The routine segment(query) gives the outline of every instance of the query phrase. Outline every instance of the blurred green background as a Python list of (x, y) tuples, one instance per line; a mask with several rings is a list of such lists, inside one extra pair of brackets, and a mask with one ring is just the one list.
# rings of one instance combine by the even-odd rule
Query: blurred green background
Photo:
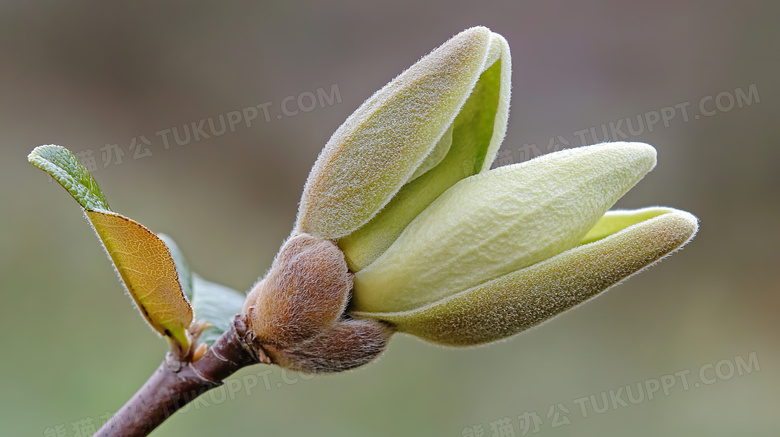
[[(68, 194), (25, 160), (36, 145), (55, 143), (95, 159), (96, 176), (115, 210), (176, 238), (194, 270), (207, 278), (245, 291), (264, 272), (291, 228), (305, 176), (328, 137), (361, 102), (420, 57), (464, 28), (483, 24), (508, 38), (514, 59), (512, 110), (499, 163), (518, 162), (547, 149), (604, 140), (601, 126), (627, 118), (651, 119), (676, 107), (674, 119), (635, 130), (628, 139), (650, 143), (658, 149), (658, 167), (618, 203), (622, 208), (662, 204), (691, 211), (701, 219), (701, 232), (687, 249), (595, 300), (531, 331), (487, 347), (460, 350), (435, 347), (399, 334), (380, 361), (346, 374), (306, 379), (258, 365), (239, 373), (225, 401), (216, 396), (165, 423), (154, 435), (392, 436), (405, 435), (615, 435), (776, 436), (780, 427), (779, 285), (780, 89), (780, 4), (776, 2), (668, 1), (444, 1), (404, 2), (135, 2), (131, 3), (0, 1), (0, 245), (0, 351), (0, 434), (12, 436), (81, 436), (122, 405), (156, 367), (167, 347), (144, 323), (123, 292), (95, 236)], [(214, 138), (164, 143), (160, 132), (187, 125), (259, 105), (270, 112)], [(621, 386), (650, 386), (677, 371), (675, 386), (636, 403), (603, 405)], [(124, 156), (103, 157), (108, 144), (116, 144)], [(333, 99), (311, 104), (319, 90)], [(521, 417), (537, 417), (525, 430)]]

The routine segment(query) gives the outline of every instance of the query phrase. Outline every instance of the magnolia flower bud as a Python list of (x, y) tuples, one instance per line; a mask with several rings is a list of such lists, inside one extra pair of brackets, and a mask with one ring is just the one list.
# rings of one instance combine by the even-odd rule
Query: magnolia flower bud
[(337, 240), (351, 269), (356, 272), (373, 261), (387, 249), (409, 223), (440, 195), (460, 179), (489, 169), (506, 131), (509, 104), (511, 67), (508, 43), (504, 38), (484, 27), (475, 27), (461, 32), (420, 60), (376, 93), (357, 109), (331, 137), (313, 167), (303, 192), (296, 228), (300, 232)]
[(698, 220), (691, 214), (670, 208), (655, 207), (632, 211), (616, 211), (607, 213), (578, 245), (551, 258), (459, 292), (429, 304), (406, 311), (387, 313), (355, 312), (356, 317), (366, 317), (391, 323), (396, 330), (414, 335), (431, 342), (453, 346), (467, 346), (481, 344), (502, 339), (539, 324), (598, 295), (612, 286), (652, 265), (681, 247), (693, 238), (698, 228)]
[(355, 308), (360, 311), (377, 312), (392, 312), (412, 309), (546, 259), (574, 246), (617, 200), (656, 165), (656, 152), (651, 146), (639, 143), (608, 143), (602, 145), (578, 148), (551, 154), (517, 165), (503, 167), (462, 180), (441, 196), (413, 221), (382, 256), (355, 276)]
[(373, 359), (384, 349), (389, 333), (388, 329), (379, 322), (344, 320), (343, 315), (352, 289), (352, 275), (348, 270), (343, 254), (333, 242), (305, 234), (299, 234), (291, 237), (282, 247), (266, 277), (256, 285), (247, 297), (243, 312), (247, 316), (248, 327), (256, 342), (275, 363), (296, 370), (316, 372), (340, 371), (357, 366)]
[(625, 278), (654, 263), (691, 240), (697, 229), (698, 219), (683, 211), (658, 207), (629, 211), (607, 211), (656, 164), (656, 150), (647, 144), (622, 142), (583, 147), (553, 153), (527, 162), (489, 170), (506, 129), (509, 100), (510, 55), (506, 40), (482, 26), (465, 30), (423, 58), (371, 97), (333, 134), (315, 163), (305, 186), (293, 235), (280, 253), (267, 277), (253, 290), (245, 310), (258, 341), (274, 362), (292, 369), (317, 372), (343, 370), (365, 363), (380, 353), (392, 332), (405, 332), (442, 345), (472, 345), (494, 341), (523, 331), (590, 299)]

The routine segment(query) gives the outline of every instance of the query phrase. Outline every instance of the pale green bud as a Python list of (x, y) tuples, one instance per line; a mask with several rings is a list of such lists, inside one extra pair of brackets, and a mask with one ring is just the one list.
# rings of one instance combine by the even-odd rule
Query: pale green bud
[(503, 38), (483, 27), (475, 27), (460, 33), (423, 58), (376, 93), (357, 109), (333, 135), (320, 155), (308, 178), (301, 201), (296, 231), (338, 241), (352, 270), (357, 271), (377, 258), (397, 237), (410, 222), (444, 191), (461, 179), (489, 168), (504, 136), (508, 113), (511, 69), (508, 46)]
[(443, 194), (412, 222), (386, 252), (373, 263), (355, 274), (352, 306), (358, 311), (381, 312), (405, 311), (430, 303), (551, 257), (576, 245), (616, 201), (654, 167), (656, 160), (655, 150), (649, 145), (638, 143), (608, 143), (600, 145), (577, 148), (550, 154), (519, 164), (503, 167), (462, 180)]
[(609, 211), (586, 236), (584, 243), (545, 260), (412, 310), (390, 313), (357, 312), (352, 315), (391, 323), (395, 329), (435, 343), (456, 346), (474, 345), (502, 339), (539, 324), (595, 296), (626, 278), (657, 262), (692, 239), (698, 228), (698, 219), (689, 213), (669, 208), (656, 207), (632, 211)]
[[(506, 131), (511, 73), (509, 49), (504, 38), (481, 26), (462, 32), (424, 58), (368, 99), (334, 134), (319, 157), (307, 180), (294, 233), (310, 235), (330, 250), (340, 249), (339, 271), (353, 273), (350, 301), (334, 299), (346, 314), (326, 324), (313, 317), (311, 334), (271, 348), (276, 360), (291, 368), (315, 370), (347, 368), (378, 354), (391, 330), (406, 332), (443, 345), (470, 345), (493, 341), (519, 332), (577, 305), (684, 245), (696, 233), (698, 222), (691, 214), (668, 208), (648, 208), (635, 211), (607, 211), (657, 163), (653, 147), (639, 143), (609, 143), (557, 152), (523, 163), (488, 171)], [(365, 352), (350, 354), (348, 344), (366, 343)], [(278, 324), (272, 323), (258, 332), (272, 332)], [(375, 325), (360, 325), (354, 318), (373, 321)], [(297, 295), (295, 286), (282, 295)], [(285, 313), (269, 306), (269, 314)], [(338, 299), (347, 299), (342, 287)], [(341, 359), (322, 361), (327, 356)]]

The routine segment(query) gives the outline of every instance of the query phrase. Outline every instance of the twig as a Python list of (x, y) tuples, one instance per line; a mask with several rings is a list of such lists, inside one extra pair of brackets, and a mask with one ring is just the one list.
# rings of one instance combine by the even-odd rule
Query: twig
[(224, 379), (244, 367), (261, 362), (271, 362), (255, 344), (251, 349), (246, 343), (246, 327), (241, 316), (237, 316), (232, 325), (203, 355), (200, 359), (194, 362), (181, 362), (168, 355), (154, 373), (126, 404), (105, 424), (95, 433), (96, 437), (139, 437), (147, 435), (178, 410), (207, 391), (221, 385)]

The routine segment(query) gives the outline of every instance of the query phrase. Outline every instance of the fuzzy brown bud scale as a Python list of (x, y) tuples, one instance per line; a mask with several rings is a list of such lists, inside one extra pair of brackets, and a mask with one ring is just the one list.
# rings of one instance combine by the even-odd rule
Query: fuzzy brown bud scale
[(285, 242), (266, 277), (255, 286), (248, 296), (243, 311), (254, 343), (276, 364), (292, 370), (317, 373), (336, 372), (354, 368), (373, 360), (383, 351), (392, 332), (390, 328), (378, 321), (349, 319), (345, 314), (352, 287), (352, 274), (348, 268), (342, 252), (333, 242), (302, 233), (293, 236)]

